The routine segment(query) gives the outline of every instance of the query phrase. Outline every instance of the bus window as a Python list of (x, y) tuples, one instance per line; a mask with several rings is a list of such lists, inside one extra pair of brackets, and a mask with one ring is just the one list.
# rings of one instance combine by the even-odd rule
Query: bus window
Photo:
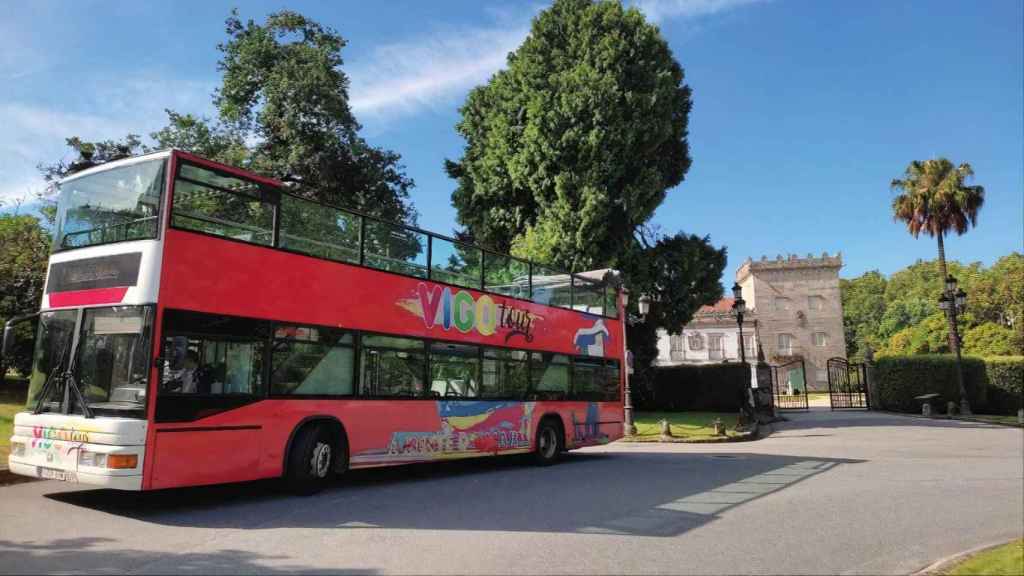
[(481, 285), (481, 250), (475, 247), (435, 237), (430, 237), (431, 247), (430, 255), (431, 261), (430, 277), (435, 280), (461, 286), (480, 289)]
[(598, 401), (603, 400), (604, 389), (603, 382), (605, 376), (603, 362), (599, 359), (590, 359), (576, 358), (573, 363), (572, 376), (572, 400)]
[(260, 396), (263, 392), (263, 375), (266, 323), (260, 321), (170, 310), (165, 313), (165, 333), (161, 355), (164, 360), (161, 382), (161, 394), (205, 396), (234, 395)]
[(354, 340), (352, 333), (332, 329), (283, 325), (278, 325), (275, 330), (271, 359), (271, 393), (278, 395), (349, 395), (353, 394), (355, 361)]
[(480, 368), (479, 347), (438, 342), (433, 342), (431, 346), (430, 359), (431, 385), (430, 390), (433, 397), (475, 397), (479, 396), (480, 378)]
[(359, 255), (361, 218), (355, 214), (286, 195), (281, 196), (281, 221), (279, 235), (279, 247), (340, 262), (359, 263)]
[(369, 219), (365, 219), (364, 264), (370, 267), (401, 274), (423, 278), (427, 278), (427, 254), (428, 238), (426, 234), (410, 230), (401, 226)]
[(485, 289), (492, 292), (522, 299), (530, 300), (529, 285), (529, 278), (530, 270), (528, 262), (509, 256), (485, 252), (484, 256), (485, 276)]
[(485, 348), (484, 352), (481, 396), (488, 398), (497, 398), (521, 400), (525, 398), (528, 385), (528, 363), (529, 353), (525, 351), (494, 348)]
[(533, 352), (531, 361), (530, 372), (532, 380), (531, 395), (534, 399), (543, 400), (559, 400), (564, 399), (568, 396), (570, 375), (569, 357), (565, 355), (539, 352)]
[(573, 309), (593, 314), (600, 315), (604, 315), (604, 284), (588, 280), (577, 276), (573, 276)]
[(171, 225), (181, 228), (268, 246), (273, 244), (274, 205), (264, 202), (258, 185), (249, 181), (226, 176), (184, 163), (175, 184)]
[(360, 369), (361, 373), (360, 395), (375, 397), (380, 396), (419, 397), (425, 395), (424, 382), (426, 359), (423, 340), (376, 335), (364, 335), (361, 339)]

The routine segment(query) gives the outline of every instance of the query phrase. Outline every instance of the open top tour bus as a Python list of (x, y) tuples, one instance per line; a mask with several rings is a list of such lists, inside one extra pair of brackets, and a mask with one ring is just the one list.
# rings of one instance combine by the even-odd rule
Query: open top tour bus
[(173, 150), (112, 162), (77, 173), (60, 182), (55, 237), (38, 324), (26, 411), (16, 415), (8, 467), (17, 474), (130, 490), (144, 490), (283, 477), (297, 493), (315, 492), (334, 474), (352, 468), (500, 454), (532, 453), (542, 465), (556, 461), (564, 450), (612, 441), (623, 435), (623, 335), (618, 275), (613, 270), (570, 274), (408, 227), (290, 196), (281, 183)]

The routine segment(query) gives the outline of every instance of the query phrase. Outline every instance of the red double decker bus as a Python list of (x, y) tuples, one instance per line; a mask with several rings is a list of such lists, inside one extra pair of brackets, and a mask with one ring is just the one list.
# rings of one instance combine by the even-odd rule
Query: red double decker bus
[(619, 439), (623, 426), (623, 329), (617, 274), (610, 270), (569, 274), (438, 235), (295, 197), (281, 183), (174, 150), (113, 162), (78, 173), (60, 182), (55, 237), (40, 314), (26, 411), (16, 415), (9, 466), (14, 473), (131, 490), (144, 490), (283, 477), (296, 492), (313, 492), (345, 469), (489, 455), (531, 453), (542, 465), (556, 461), (565, 450)]

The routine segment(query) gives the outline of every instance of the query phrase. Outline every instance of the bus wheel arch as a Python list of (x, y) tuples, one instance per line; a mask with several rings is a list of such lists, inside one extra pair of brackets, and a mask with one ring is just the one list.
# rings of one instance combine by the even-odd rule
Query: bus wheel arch
[(291, 491), (301, 494), (312, 494), (324, 488), (334, 475), (344, 473), (348, 467), (349, 456), (347, 431), (342, 423), (335, 417), (323, 415), (306, 417), (293, 428), (284, 452), (282, 475)]
[(566, 449), (566, 443), (565, 426), (560, 416), (555, 413), (546, 413), (539, 419), (536, 430), (533, 455), (536, 463), (540, 465), (551, 465), (558, 461)]

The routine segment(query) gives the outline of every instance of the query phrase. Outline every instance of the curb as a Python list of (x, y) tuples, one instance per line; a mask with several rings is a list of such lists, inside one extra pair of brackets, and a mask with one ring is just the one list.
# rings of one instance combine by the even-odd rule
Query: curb
[(994, 426), (999, 426), (1013, 428), (1024, 428), (1024, 424), (1020, 424), (1011, 422), (997, 422), (969, 416), (967, 417), (951, 417), (944, 415), (925, 416), (921, 414), (898, 412), (887, 410), (874, 410), (872, 411), (884, 414), (914, 418), (926, 420), (949, 421), (960, 421), (986, 424)]
[(927, 576), (935, 574), (940, 574), (950, 567), (963, 561), (970, 557), (1017, 541), (1020, 538), (1014, 538), (1010, 540), (987, 544), (943, 558), (911, 574), (911, 576)]
[(688, 439), (684, 437), (677, 438), (651, 437), (653, 439), (648, 440), (641, 437), (625, 436), (618, 441), (638, 444), (655, 443), (705, 444), (730, 443), (756, 440), (760, 438), (760, 424), (755, 423), (754, 427), (750, 430), (731, 437), (719, 437)]

